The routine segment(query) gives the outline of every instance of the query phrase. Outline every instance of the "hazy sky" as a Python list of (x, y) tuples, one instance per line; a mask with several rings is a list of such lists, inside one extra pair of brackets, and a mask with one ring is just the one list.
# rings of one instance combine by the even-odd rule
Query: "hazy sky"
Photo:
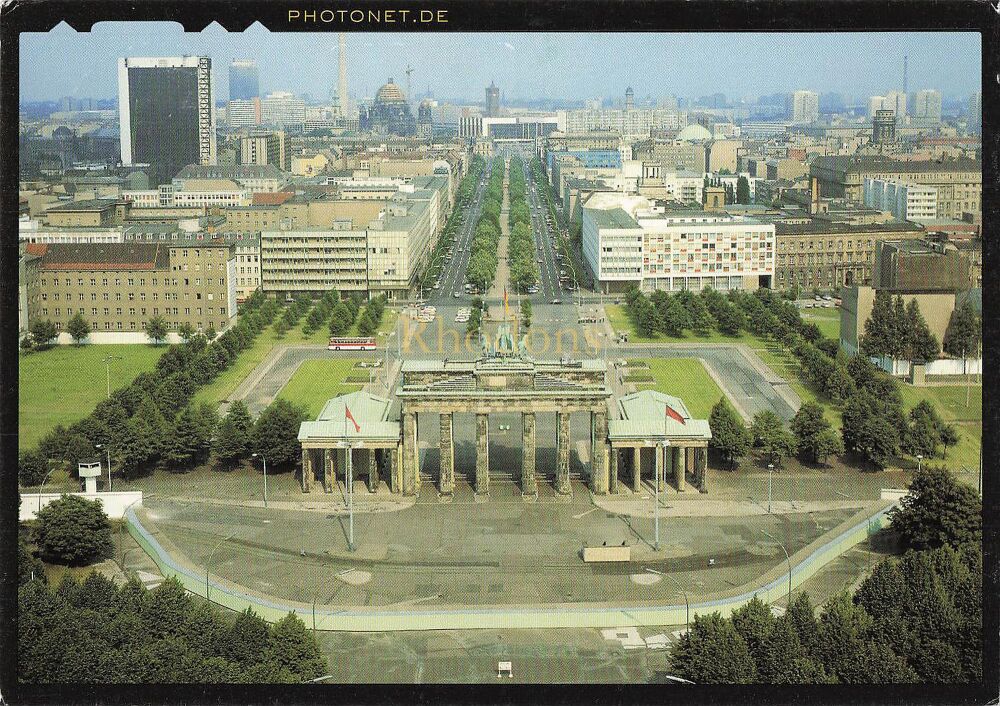
[[(802, 89), (839, 92), (859, 96), (875, 95), (901, 87), (903, 54), (909, 55), (909, 89), (936, 88), (948, 95), (966, 95), (980, 89), (981, 41), (976, 33), (845, 33), (777, 34), (477, 33), (426, 34), (350, 33), (347, 38), (350, 93), (357, 97), (370, 96), (390, 75), (405, 89), (404, 69), (411, 63), (413, 91), (421, 94), (429, 85), (435, 96), (482, 100), (484, 87), (494, 79), (506, 99), (544, 97), (577, 99), (621, 95), (628, 84), (634, 87), (637, 99), (671, 94), (693, 97), (719, 92), (735, 98)], [(101, 22), (89, 33), (77, 33), (63, 23), (49, 33), (21, 34), (20, 75), (22, 100), (54, 99), (64, 96), (110, 98), (116, 95), (116, 59), (121, 56), (168, 56), (205, 53), (213, 58), (218, 98), (228, 99), (228, 64), (234, 56), (258, 60), (262, 92), (282, 90), (328, 97), (337, 77), (337, 37), (335, 33), (271, 33), (256, 23), (245, 33), (228, 33), (214, 23), (202, 33), (187, 33), (176, 23)]]

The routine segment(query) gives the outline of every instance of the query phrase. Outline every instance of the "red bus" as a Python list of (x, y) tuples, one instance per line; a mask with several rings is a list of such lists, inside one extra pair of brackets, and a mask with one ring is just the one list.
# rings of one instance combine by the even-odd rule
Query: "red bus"
[(374, 337), (331, 337), (329, 340), (328, 349), (333, 351), (348, 350), (376, 350), (376, 341)]

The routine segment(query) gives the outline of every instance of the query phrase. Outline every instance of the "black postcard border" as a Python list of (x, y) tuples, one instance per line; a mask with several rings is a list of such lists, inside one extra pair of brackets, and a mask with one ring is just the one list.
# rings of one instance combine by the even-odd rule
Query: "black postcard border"
[[(0, 0), (0, 132), (5, 157), (0, 170), (0, 470), (0, 703), (479, 703), (649, 703), (671, 701), (710, 703), (751, 702), (784, 703), (997, 703), (1000, 696), (998, 639), (1000, 596), (998, 557), (998, 493), (992, 484), (998, 458), (997, 351), (989, 344), (1000, 337), (1000, 325), (992, 305), (1000, 285), (997, 238), (1000, 213), (1000, 155), (997, 126), (1000, 105), (1000, 0), (959, 1), (955, 0), (631, 0), (460, 0), (375, 2), (370, 0), (346, 3), (245, 0)], [(232, 33), (242, 31), (257, 21), (272, 31), (365, 31), (502, 32), (506, 31), (615, 32), (684, 32), (975, 31), (982, 40), (983, 150), (984, 368), (985, 413), (983, 419), (984, 476), (984, 685), (840, 686), (772, 686), (682, 687), (663, 685), (357, 685), (247, 686), (143, 685), (121, 687), (84, 685), (22, 686), (16, 682), (17, 390), (17, 233), (19, 33), (48, 31), (63, 21), (82, 32), (98, 21), (176, 21), (188, 31), (200, 31), (214, 21)], [(383, 10), (391, 8), (447, 10), (447, 24), (289, 24), (287, 10)]]

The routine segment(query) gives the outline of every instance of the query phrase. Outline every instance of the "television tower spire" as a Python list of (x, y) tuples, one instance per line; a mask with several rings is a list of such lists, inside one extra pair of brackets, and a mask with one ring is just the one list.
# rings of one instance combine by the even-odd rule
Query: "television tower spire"
[(339, 36), (339, 69), (338, 92), (338, 98), (340, 111), (343, 118), (347, 118), (348, 108), (348, 90), (347, 77), (346, 54), (346, 34), (340, 31)]

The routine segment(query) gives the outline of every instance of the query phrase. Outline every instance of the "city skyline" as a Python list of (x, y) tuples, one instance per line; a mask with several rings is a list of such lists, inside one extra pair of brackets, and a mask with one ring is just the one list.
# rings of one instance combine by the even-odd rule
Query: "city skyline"
[[(495, 81), (505, 102), (542, 98), (578, 100), (619, 96), (631, 84), (638, 103), (668, 95), (694, 98), (717, 92), (737, 100), (800, 90), (848, 94), (857, 98), (902, 88), (903, 56), (909, 56), (909, 87), (912, 93), (925, 88), (940, 90), (946, 99), (980, 90), (981, 52), (979, 37), (975, 33), (705, 34), (517, 33), (473, 35), (467, 33), (407, 35), (384, 33), (351, 33), (347, 35), (349, 92), (356, 98), (368, 97), (391, 76), (405, 88), (405, 67), (413, 65), (413, 93), (421, 94), (429, 87), (435, 95), (481, 102), (485, 85)], [(77, 33), (63, 23), (47, 34), (27, 33), (22, 36), (20, 69), (21, 101), (56, 100), (64, 96), (106, 98), (116, 96), (115, 67), (118, 57), (208, 55), (213, 59), (217, 99), (224, 98), (229, 63), (234, 57), (257, 60), (262, 94), (280, 89), (327, 99), (337, 81), (337, 37), (335, 33), (273, 34), (256, 24), (243, 33), (229, 33), (214, 24), (201, 33), (184, 33), (176, 23), (97, 23), (91, 33)], [(742, 66), (733, 66), (732, 56), (743, 56)], [(635, 61), (636, 55), (659, 61)], [(632, 45), (622, 52), (623, 37)]]

